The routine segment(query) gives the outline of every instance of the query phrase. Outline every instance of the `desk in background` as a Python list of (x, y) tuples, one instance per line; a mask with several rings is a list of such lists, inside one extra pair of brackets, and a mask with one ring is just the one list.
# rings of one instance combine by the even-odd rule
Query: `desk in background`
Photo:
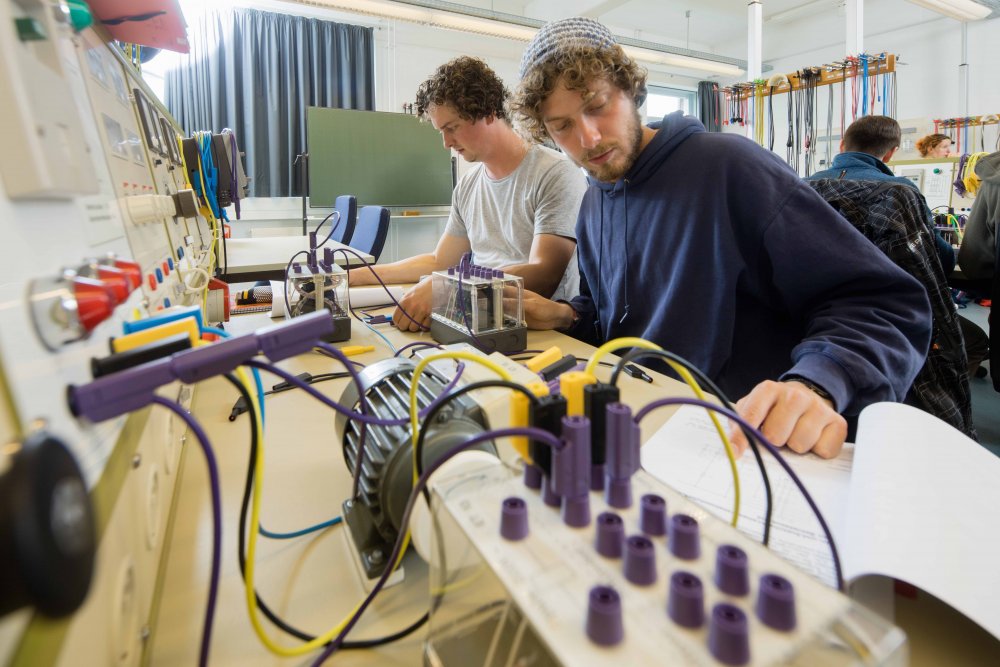
[[(241, 282), (263, 280), (277, 280), (284, 281), (284, 272), (289, 261), (296, 252), (308, 250), (308, 236), (280, 236), (276, 237), (230, 239), (219, 246), (224, 248), (223, 257), (218, 264), (225, 271), (220, 277), (227, 282)], [(335, 262), (342, 267), (362, 266), (362, 261), (357, 256), (347, 253), (335, 253)], [(350, 247), (332, 240), (323, 245), (335, 250)], [(368, 253), (357, 253), (368, 262), (373, 262), (374, 258)]]

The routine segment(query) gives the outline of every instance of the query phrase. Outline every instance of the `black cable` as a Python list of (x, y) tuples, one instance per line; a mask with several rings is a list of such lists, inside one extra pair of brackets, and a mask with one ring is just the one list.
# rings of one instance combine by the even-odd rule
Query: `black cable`
[[(736, 412), (735, 408), (718, 386), (701, 370), (680, 356), (664, 350), (652, 350), (633, 348), (618, 361), (610, 379), (610, 384), (615, 385), (624, 366), (643, 357), (657, 357), (680, 364), (695, 376), (699, 384), (714, 394), (727, 409)], [(759, 450), (759, 445), (752, 433), (742, 425), (739, 425), (749, 443), (761, 474), (765, 492), (766, 504), (764, 526), (762, 542), (765, 546), (769, 546), (770, 530), (772, 521), (773, 499), (771, 487), (768, 474)]]
[[(506, 380), (486, 380), (467, 385), (457, 389), (431, 408), (423, 418), (423, 423), (425, 427), (420, 430), (414, 449), (417, 474), (418, 477), (423, 474), (423, 449), (426, 433), (428, 429), (426, 425), (433, 424), (433, 420), (441, 409), (450, 402), (465, 394), (478, 389), (492, 387), (503, 387), (518, 391), (524, 394), (532, 404), (537, 404), (538, 398), (529, 390), (523, 386)], [(429, 507), (431, 500), (429, 490), (425, 488), (423, 493)]]
[[(350, 377), (350, 373), (346, 372), (341, 372), (337, 373), (331, 373), (319, 374), (314, 376), (308, 373), (304, 373), (299, 376), (302, 381), (310, 385), (322, 382), (345, 377)], [(246, 398), (241, 396), (234, 405), (229, 416), (229, 421), (234, 421), (241, 415), (247, 412), (249, 403)], [(274, 385), (271, 390), (264, 392), (263, 396), (268, 396), (292, 390), (299, 387), (286, 381), (281, 383)]]
[[(236, 387), (242, 397), (247, 403), (250, 414), (251, 439), (250, 454), (244, 491), (241, 503), (239, 522), (238, 555), (241, 577), (246, 581), (246, 526), (251, 495), (254, 479), (254, 472), (259, 444), (257, 436), (255, 403), (244, 385), (232, 373), (226, 373), (225, 378)], [(429, 620), (429, 612), (403, 630), (384, 637), (342, 642), (341, 649), (365, 649), (384, 645), (406, 637), (424, 625)], [(259, 610), (275, 625), (283, 631), (304, 641), (311, 641), (316, 638), (288, 624), (272, 612), (255, 588), (254, 593)]]

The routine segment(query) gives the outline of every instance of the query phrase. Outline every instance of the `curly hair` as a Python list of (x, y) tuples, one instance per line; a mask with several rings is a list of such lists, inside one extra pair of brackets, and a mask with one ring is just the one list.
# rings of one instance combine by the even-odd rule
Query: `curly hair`
[(462, 119), (473, 122), (492, 116), (502, 120), (508, 118), (505, 106), (509, 93), (502, 81), (481, 59), (465, 56), (454, 59), (438, 67), (434, 74), (419, 86), (416, 96), (417, 114), (426, 120), (429, 106), (451, 105)]
[(524, 131), (536, 141), (544, 141), (548, 136), (542, 120), (541, 106), (560, 82), (569, 90), (586, 94), (589, 83), (596, 79), (605, 79), (630, 96), (638, 109), (645, 101), (647, 93), (646, 82), (647, 72), (623, 51), (619, 45), (608, 48), (596, 48), (588, 46), (575, 46), (556, 51), (542, 62), (525, 73), (511, 103), (511, 107)]
[(937, 133), (939, 134), (931, 134), (919, 139), (916, 143), (916, 147), (922, 157), (927, 157), (929, 153), (933, 150), (940, 144), (945, 141), (951, 141), (950, 137), (946, 135)]

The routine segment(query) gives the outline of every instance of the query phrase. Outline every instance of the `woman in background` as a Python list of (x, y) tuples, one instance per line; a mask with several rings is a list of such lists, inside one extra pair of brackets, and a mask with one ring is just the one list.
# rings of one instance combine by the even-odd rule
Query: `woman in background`
[(944, 158), (950, 155), (952, 142), (949, 136), (942, 134), (931, 134), (919, 139), (916, 143), (916, 147), (922, 158)]

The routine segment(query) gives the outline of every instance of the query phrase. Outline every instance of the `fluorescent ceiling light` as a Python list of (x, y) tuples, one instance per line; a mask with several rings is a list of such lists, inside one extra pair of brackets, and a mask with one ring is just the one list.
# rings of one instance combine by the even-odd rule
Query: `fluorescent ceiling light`
[[(537, 32), (537, 28), (423, 7), (411, 4), (390, 2), (385, 0), (298, 0), (302, 4), (319, 6), (387, 19), (400, 20), (429, 26), (529, 42)], [(623, 46), (627, 54), (643, 62), (711, 73), (726, 76), (739, 76), (744, 72), (738, 66), (722, 62), (659, 51), (653, 49)]]
[(960, 21), (973, 21), (982, 19), (990, 15), (993, 10), (972, 0), (908, 0), (913, 4), (921, 6)]
[(741, 76), (745, 71), (735, 65), (663, 52), (627, 46), (623, 46), (623, 50), (631, 57), (644, 62), (700, 71), (725, 76)]

